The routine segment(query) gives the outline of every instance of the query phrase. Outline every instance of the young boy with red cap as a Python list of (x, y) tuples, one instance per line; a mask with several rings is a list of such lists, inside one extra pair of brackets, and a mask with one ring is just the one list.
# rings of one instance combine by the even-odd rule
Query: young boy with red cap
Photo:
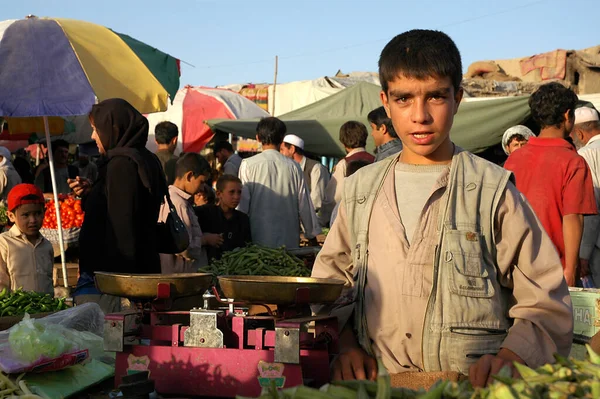
[(19, 184), (10, 191), (7, 198), (8, 206), (8, 217), (14, 224), (10, 230), (0, 235), (0, 290), (5, 288), (11, 291), (21, 288), (26, 291), (32, 291), (53, 294), (54, 290), (52, 276), (54, 252), (51, 243), (39, 233), (43, 222), (45, 206), (44, 196), (40, 189), (31, 184)]

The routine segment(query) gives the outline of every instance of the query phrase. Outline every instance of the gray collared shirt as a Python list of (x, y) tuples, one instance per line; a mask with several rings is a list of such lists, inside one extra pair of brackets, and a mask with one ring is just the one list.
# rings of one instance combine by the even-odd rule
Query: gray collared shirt
[(395, 139), (382, 145), (377, 148), (376, 153), (375, 162), (382, 160), (390, 156), (394, 155), (398, 153), (402, 150), (403, 146), (401, 140)]

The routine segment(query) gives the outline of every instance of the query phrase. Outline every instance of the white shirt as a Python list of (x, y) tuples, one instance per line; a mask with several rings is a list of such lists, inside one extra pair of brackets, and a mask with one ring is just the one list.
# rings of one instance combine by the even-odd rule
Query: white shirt
[[(600, 134), (591, 138), (587, 144), (578, 151), (578, 152), (586, 161), (590, 169), (593, 181), (595, 195), (597, 204), (600, 209)], [(592, 215), (584, 217), (584, 229), (580, 251), (580, 257), (589, 260), (593, 251), (596, 246), (600, 249), (600, 215)]]
[(306, 238), (314, 238), (319, 232), (318, 223), (312, 202), (299, 164), (274, 150), (266, 150), (261, 153), (250, 158), (244, 159), (240, 167), (239, 176), (243, 184), (242, 197), (237, 209), (249, 215), (253, 242), (274, 248), (284, 245), (288, 248), (295, 248), (299, 247), (300, 231), (300, 220), (304, 227)]
[[(329, 173), (326, 167), (319, 162), (311, 171), (311, 179), (310, 196), (314, 207), (317, 212), (321, 208), (323, 203), (325, 199), (327, 185), (330, 179)], [(305, 171), (306, 167), (306, 163), (307, 159), (303, 156), (300, 162), (301, 169)]]

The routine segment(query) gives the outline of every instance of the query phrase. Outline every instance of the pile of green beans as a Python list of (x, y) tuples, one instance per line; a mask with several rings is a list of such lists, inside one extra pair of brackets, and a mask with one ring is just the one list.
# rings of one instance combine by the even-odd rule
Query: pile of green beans
[(45, 294), (33, 292), (29, 292), (18, 289), (10, 293), (5, 287), (0, 293), (0, 317), (9, 316), (18, 316), (26, 313), (31, 314), (49, 312), (53, 312), (68, 309), (64, 298), (58, 299), (49, 294)]
[[(390, 388), (390, 378), (379, 359), (377, 381), (336, 381), (324, 386), (319, 390), (303, 386), (279, 390), (273, 387), (264, 391), (259, 399), (341, 399), (388, 399), (393, 398), (404, 399), (543, 399), (600, 398), (600, 357), (587, 345), (589, 359), (585, 361), (570, 359), (555, 355), (556, 363), (545, 365), (535, 370), (520, 364), (514, 365), (522, 378), (512, 378), (512, 371), (507, 367), (503, 368), (498, 375), (493, 376), (494, 382), (485, 388), (474, 388), (467, 380), (457, 383), (446, 381), (439, 381), (426, 392), (422, 389), (417, 391), (401, 388)], [(237, 399), (246, 399), (238, 396)]]
[(197, 271), (205, 273), (211, 273), (217, 276), (230, 275), (282, 276), (301, 277), (305, 277), (310, 276), (310, 271), (304, 264), (302, 260), (286, 252), (284, 248), (273, 249), (264, 247), (257, 245), (251, 245), (244, 248), (239, 248), (233, 251), (225, 252), (220, 260), (213, 261), (209, 266), (201, 268)]

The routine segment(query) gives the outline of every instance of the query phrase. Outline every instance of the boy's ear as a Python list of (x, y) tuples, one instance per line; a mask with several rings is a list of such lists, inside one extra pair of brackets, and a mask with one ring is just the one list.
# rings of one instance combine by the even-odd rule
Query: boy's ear
[(192, 171), (187, 171), (189, 172), (186, 172), (184, 176), (185, 180), (186, 181), (191, 182), (191, 180), (192, 180), (194, 176)]
[(382, 90), (380, 93), (380, 98), (384, 107), (385, 110), (388, 117), (389, 118), (391, 118), (389, 108), (389, 103), (387, 94)]
[(170, 143), (172, 144), (176, 144), (178, 138), (177, 136), (173, 138)]
[(460, 87), (456, 93), (455, 96), (455, 108), (454, 113), (455, 115), (458, 111), (459, 106), (462, 100), (464, 95), (464, 91), (462, 87)]
[(16, 214), (10, 211), (7, 211), (7, 215), (11, 223), (16, 223)]

